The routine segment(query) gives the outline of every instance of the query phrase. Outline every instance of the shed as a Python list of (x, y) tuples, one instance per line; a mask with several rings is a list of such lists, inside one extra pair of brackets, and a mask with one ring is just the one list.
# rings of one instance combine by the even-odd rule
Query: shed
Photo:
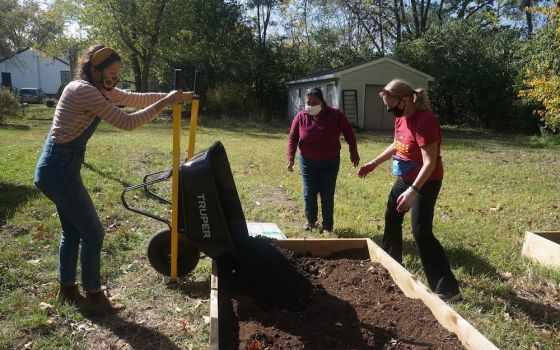
[(13, 90), (18, 90), (24, 88), (41, 88), (45, 94), (52, 95), (56, 95), (61, 85), (65, 85), (69, 83), (71, 79), (70, 74), (70, 67), (69, 63), (59, 58), (54, 58), (46, 57), (41, 51), (30, 48), (26, 48), (0, 61), (0, 65), (1, 85)]
[(428, 89), (430, 81), (434, 81), (434, 77), (388, 57), (384, 57), (379, 59), (365, 63), (355, 64), (313, 73), (286, 83), (288, 88), (288, 115), (291, 119), (304, 107), (306, 90), (313, 87), (320, 87), (328, 104), (342, 110), (352, 124), (356, 127), (368, 130), (392, 130), (394, 125), (394, 116), (387, 111), (378, 95), (386, 84), (397, 77), (406, 80), (416, 88)]

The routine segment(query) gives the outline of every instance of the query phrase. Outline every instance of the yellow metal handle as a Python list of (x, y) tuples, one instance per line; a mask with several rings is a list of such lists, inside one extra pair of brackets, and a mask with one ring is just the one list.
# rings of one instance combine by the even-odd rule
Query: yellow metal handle
[(171, 281), (176, 283), (177, 279), (178, 241), (178, 217), (179, 195), (179, 177), (180, 155), (181, 120), (181, 104), (177, 104), (173, 106), (173, 141), (172, 164), (172, 209), (171, 232)]
[(189, 133), (189, 137), (187, 153), (187, 159), (191, 159), (194, 154), (195, 142), (197, 126), (198, 115), (199, 111), (199, 98), (193, 98), (191, 108), (191, 115)]

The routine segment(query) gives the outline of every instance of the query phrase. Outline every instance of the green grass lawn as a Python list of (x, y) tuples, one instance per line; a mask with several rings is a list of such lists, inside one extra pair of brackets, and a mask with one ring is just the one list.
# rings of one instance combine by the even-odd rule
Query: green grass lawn
[[(87, 319), (70, 307), (58, 304), (55, 300), (59, 225), (54, 206), (35, 189), (33, 183), (34, 167), (50, 124), (52, 109), (33, 105), (27, 112), (27, 119), (8, 122), (29, 124), (30, 130), (0, 127), (0, 349), (205, 349), (208, 345), (209, 284), (210, 260), (202, 260), (193, 275), (177, 284), (169, 284), (149, 267), (145, 252), (148, 238), (163, 225), (126, 211), (119, 202), (122, 187), (141, 182), (144, 174), (168, 168), (171, 161), (171, 126), (165, 122), (156, 122), (129, 133), (119, 131), (104, 123), (90, 141), (82, 174), (106, 229), (102, 273), (104, 284), (114, 298), (128, 307), (118, 315), (101, 319)], [(444, 186), (437, 205), (434, 231), (446, 250), (466, 299), (452, 306), (501, 349), (559, 349), (560, 273), (545, 269), (529, 262), (520, 255), (525, 230), (560, 230), (560, 188), (557, 181), (560, 171), (560, 148), (541, 144), (539, 139), (521, 136), (498, 136), (485, 132), (445, 129), (443, 154), (446, 170)], [(289, 174), (285, 169), (285, 154), (288, 125), (258, 125), (254, 123), (214, 122), (203, 119), (197, 137), (197, 150), (203, 149), (219, 139), (225, 144), (246, 217), (250, 221), (275, 222), (290, 237), (303, 237), (303, 203), (299, 170)], [(393, 180), (388, 163), (364, 180), (357, 179), (346, 148), (343, 144), (342, 163), (337, 185), (334, 237), (370, 237), (379, 243), (383, 230), (384, 205)], [(360, 155), (365, 162), (383, 150), (392, 139), (388, 133), (359, 133), (358, 138)], [(425, 280), (406, 218), (404, 267)], [(160, 215), (169, 215), (168, 207), (145, 200), (140, 194), (135, 202)], [(188, 131), (184, 130), (182, 145), (186, 144)], [(159, 188), (162, 193), (168, 193), (169, 185)]]

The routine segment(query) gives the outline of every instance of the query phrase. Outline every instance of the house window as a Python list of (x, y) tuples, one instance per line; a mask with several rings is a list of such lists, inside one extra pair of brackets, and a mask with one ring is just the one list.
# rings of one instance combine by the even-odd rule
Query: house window
[(61, 76), (61, 85), (67, 85), (70, 81), (70, 72), (68, 71), (62, 71), (60, 72)]

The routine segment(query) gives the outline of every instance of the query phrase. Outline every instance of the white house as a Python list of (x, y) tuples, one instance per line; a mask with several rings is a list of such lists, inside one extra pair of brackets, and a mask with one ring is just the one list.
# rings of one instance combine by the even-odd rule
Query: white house
[(59, 87), (70, 82), (70, 66), (68, 62), (58, 58), (47, 58), (41, 51), (30, 48), (26, 48), (11, 56), (0, 60), (1, 85), (6, 87), (18, 90), (22, 88), (41, 88), (45, 94), (53, 95), (57, 94)]
[(367, 63), (356, 64), (318, 72), (287, 82), (288, 90), (288, 114), (291, 119), (304, 107), (306, 90), (313, 87), (320, 87), (328, 104), (344, 111), (350, 122), (357, 127), (369, 130), (392, 130), (394, 125), (394, 117), (392, 113), (388, 113), (378, 95), (386, 84), (393, 79), (398, 78), (406, 80), (416, 88), (428, 89), (429, 82), (435, 79), (431, 76), (388, 57), (384, 57)]

